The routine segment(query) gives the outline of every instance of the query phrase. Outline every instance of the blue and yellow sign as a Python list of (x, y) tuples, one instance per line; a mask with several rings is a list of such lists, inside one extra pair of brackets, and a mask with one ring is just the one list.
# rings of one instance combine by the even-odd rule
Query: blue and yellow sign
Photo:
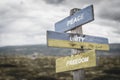
[[(109, 50), (108, 39), (106, 38), (92, 36), (86, 35), (81, 35), (83, 36), (76, 34), (60, 33), (59, 32), (47, 31), (47, 45), (51, 47), (67, 48), (78, 49), (89, 49), (104, 50)], [(73, 36), (74, 34), (75, 39), (71, 37), (73, 37)]]

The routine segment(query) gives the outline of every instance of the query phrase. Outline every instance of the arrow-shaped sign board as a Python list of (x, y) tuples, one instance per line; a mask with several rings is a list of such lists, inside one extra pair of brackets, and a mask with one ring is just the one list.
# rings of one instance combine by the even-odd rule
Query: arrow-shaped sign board
[(87, 52), (74, 55), (63, 57), (56, 59), (56, 71), (57, 73), (62, 72), (68, 71), (75, 70), (83, 68), (94, 67), (96, 66), (96, 57), (95, 50), (89, 50), (91, 51), (87, 51)]
[(91, 5), (87, 7), (83, 9), (82, 9), (71, 16), (69, 16), (60, 21), (55, 24), (55, 31), (60, 32), (64, 32), (75, 28), (79, 26), (94, 20), (93, 7), (93, 5)]
[(89, 49), (104, 50), (109, 50), (108, 39), (106, 38), (93, 36), (87, 35), (82, 35), (70, 33), (62, 33), (50, 31), (47, 31), (47, 45), (51, 47), (55, 47), (66, 48), (79, 49), (83, 48), (85, 49)]

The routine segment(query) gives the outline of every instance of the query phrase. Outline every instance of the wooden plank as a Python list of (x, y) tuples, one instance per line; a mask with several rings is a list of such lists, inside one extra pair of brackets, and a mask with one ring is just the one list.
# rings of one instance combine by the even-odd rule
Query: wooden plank
[(89, 49), (104, 50), (109, 50), (108, 39), (106, 38), (93, 36), (87, 35), (83, 35), (71, 33), (67, 34), (69, 33), (62, 33), (50, 31), (47, 31), (47, 42), (48, 46), (53, 47), (68, 48), (78, 49), (82, 49), (82, 47), (85, 49)]
[(65, 57), (63, 57), (56, 59), (56, 71), (57, 73), (60, 72), (68, 71), (80, 69), (91, 67), (97, 66), (96, 65), (96, 55), (95, 50), (89, 50), (91, 51), (86, 51), (88, 52), (78, 54)]
[(48, 46), (53, 47), (66, 48), (79, 49), (83, 49), (81, 48), (86, 49), (90, 49), (103, 50), (109, 50), (109, 45), (107, 44), (99, 44), (95, 43), (83, 42), (77, 42), (73, 41), (61, 40), (51, 39), (46, 40), (48, 41), (47, 44)]
[(93, 5), (91, 5), (87, 7), (83, 9), (82, 9), (79, 11), (70, 16), (69, 16), (64, 19), (60, 21), (55, 24), (55, 31), (60, 32), (64, 32), (72, 29), (84, 24), (94, 20), (93, 7)]
[(94, 36), (82, 34), (72, 33), (63, 33), (51, 31), (47, 31), (47, 38), (50, 39), (63, 40), (73, 41), (80, 42), (86, 42), (97, 43), (104, 44), (108, 44), (108, 39), (107, 38)]

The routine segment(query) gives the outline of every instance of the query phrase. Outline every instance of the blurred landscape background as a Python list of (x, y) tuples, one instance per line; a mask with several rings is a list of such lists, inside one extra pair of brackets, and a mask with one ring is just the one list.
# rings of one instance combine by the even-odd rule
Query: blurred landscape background
[[(24, 46), (12, 46), (0, 47), (0, 80), (72, 80), (72, 71), (59, 73), (56, 74), (55, 71), (55, 59), (62, 56), (67, 56), (71, 54), (71, 50), (69, 49), (52, 48), (48, 47), (45, 45), (28, 45)], [(85, 69), (85, 79), (88, 80), (120, 80), (120, 44), (116, 44), (118, 43), (114, 44), (110, 44), (110, 51), (97, 51), (98, 66), (93, 68), (89, 68)]]
[[(95, 20), (94, 21), (84, 25), (83, 30), (83, 34), (88, 34), (88, 35), (104, 37), (109, 39), (110, 47), (110, 51), (97, 51), (97, 56), (98, 66), (91, 68), (89, 68), (85, 69), (85, 79), (88, 80), (120, 80), (120, 0), (67, 0), (0, 0), (0, 80), (72, 80), (73, 75), (72, 71), (59, 73), (55, 74), (55, 61), (58, 57), (71, 55), (71, 50), (62, 48), (61, 49), (57, 48), (53, 48), (47, 47), (46, 38), (46, 31), (51, 30), (49, 31), (54, 31), (56, 21), (57, 22), (63, 19), (69, 15), (70, 10), (74, 8), (78, 8), (82, 9), (89, 5), (93, 5), (94, 12), (94, 16)], [(15, 45), (25, 45), (23, 46), (13, 46)], [(42, 44), (40, 45), (35, 45), (37, 44)]]

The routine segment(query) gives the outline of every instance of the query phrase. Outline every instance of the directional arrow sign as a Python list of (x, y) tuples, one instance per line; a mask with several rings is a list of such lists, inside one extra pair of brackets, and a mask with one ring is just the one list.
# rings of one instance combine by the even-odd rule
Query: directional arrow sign
[(71, 34), (66, 33), (62, 33), (50, 31), (47, 31), (47, 42), (48, 46), (53, 47), (69, 48), (71, 48), (76, 49), (74, 48), (79, 49), (81, 49), (83, 47), (85, 49), (89, 49), (104, 50), (109, 50), (108, 39), (106, 38), (93, 36), (87, 35), (83, 35), (75, 34), (69, 33)]
[(68, 71), (75, 70), (83, 68), (93, 67), (96, 66), (96, 57), (95, 50), (90, 50), (90, 51), (83, 53), (82, 53), (75, 55), (64, 57), (63, 57), (56, 59), (56, 72), (58, 73), (59, 72), (63, 72)]
[(77, 27), (78, 26), (82, 25), (89, 22), (94, 20), (93, 7), (93, 5), (91, 5), (87, 7), (83, 9), (82, 9), (74, 14), (74, 15), (66, 17), (66, 18), (60, 21), (55, 24), (55, 31), (60, 32), (64, 32), (72, 29)]

